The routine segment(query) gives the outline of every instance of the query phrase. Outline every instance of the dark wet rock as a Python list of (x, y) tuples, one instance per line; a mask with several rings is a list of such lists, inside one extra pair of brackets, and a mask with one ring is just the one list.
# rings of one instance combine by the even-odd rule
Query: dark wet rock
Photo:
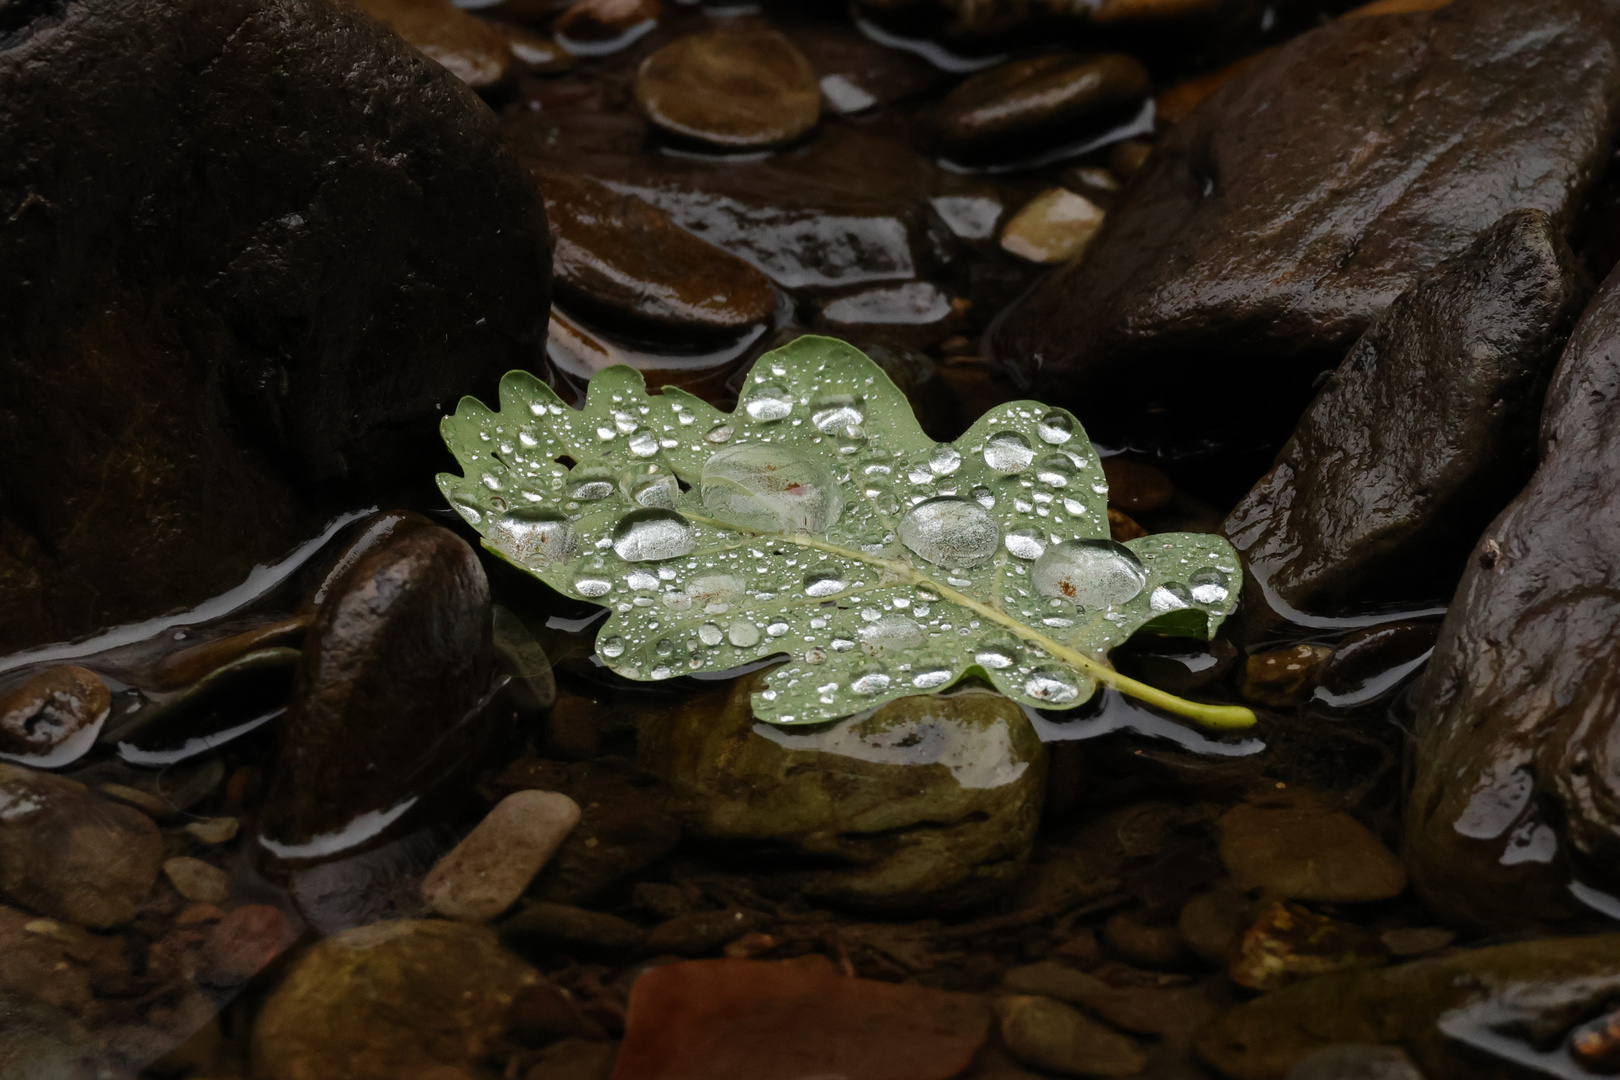
[(1333, 811), (1310, 796), (1285, 794), (1263, 797), (1234, 807), (1219, 819), (1220, 854), (1238, 890), (1259, 889), (1275, 897), (1332, 903), (1366, 902), (1393, 898), (1405, 890), (1407, 878), (1400, 861), (1366, 827), (1346, 813)]
[(663, 12), (662, 0), (579, 0), (567, 7), (552, 25), (556, 34), (576, 45), (606, 47), (627, 45), (640, 33), (650, 29)]
[(1248, 700), (1276, 707), (1288, 707), (1300, 703), (1305, 691), (1313, 686), (1317, 671), (1331, 654), (1331, 647), (1301, 643), (1287, 648), (1270, 650), (1249, 656), (1245, 662), (1240, 683), (1240, 693)]
[(1417, 956), (1440, 951), (1452, 945), (1458, 936), (1456, 931), (1439, 927), (1402, 927), (1384, 931), (1378, 938), (1392, 956), (1403, 958)]
[(1035, 263), (1052, 264), (1067, 262), (1077, 257), (1087, 248), (1105, 220), (1105, 213), (1086, 197), (1064, 188), (1051, 188), (1032, 199), (1011, 217), (1003, 229), (1000, 240), (1001, 247), (1009, 253)]
[(686, 956), (701, 956), (745, 935), (757, 932), (769, 922), (762, 914), (738, 908), (729, 908), (722, 910), (695, 912), (679, 915), (649, 929), (644, 944), (644, 951), (653, 954), (672, 954)]
[(1108, 503), (1130, 513), (1142, 513), (1160, 509), (1170, 502), (1175, 493), (1174, 486), (1165, 474), (1154, 466), (1116, 456), (1103, 458), (1101, 463), (1108, 486)]
[[(1283, 1080), (1295, 1064), (1330, 1046), (1345, 1043), (1368, 1043), (1402, 1047), (1430, 1080), (1522, 1080), (1547, 1073), (1509, 1060), (1509, 1053), (1524, 1058), (1557, 1044), (1581, 1018), (1594, 1014), (1620, 987), (1620, 934), (1589, 937), (1542, 939), (1474, 950), (1375, 971), (1327, 975), (1265, 995), (1226, 1013), (1200, 1032), (1195, 1044), (1199, 1057), (1231, 1080)], [(1568, 1063), (1555, 1048), (1554, 1063)]]
[(270, 647), (255, 650), (231, 659), (182, 690), (156, 698), (139, 708), (114, 717), (102, 733), (101, 743), (115, 745), (121, 758), (142, 766), (165, 765), (201, 755), (233, 738), (246, 735), (281, 716), (286, 710), (302, 653), (294, 648)]
[(1230, 954), (1246, 929), (1252, 924), (1255, 912), (1253, 900), (1227, 882), (1223, 882), (1208, 891), (1199, 893), (1187, 900), (1178, 917), (1177, 926), (1190, 951), (1207, 964), (1224, 967)]
[(894, 349), (924, 349), (933, 346), (951, 333), (960, 320), (957, 305), (946, 291), (931, 282), (915, 281), (896, 285), (880, 286), (831, 299), (814, 315), (813, 326), (816, 331), (845, 340), (860, 341), (865, 347), (880, 342)]
[(1242, 388), (1245, 430), (1294, 418), (1313, 373), (1336, 364), (1373, 319), (1420, 276), (1516, 208), (1539, 209), (1564, 233), (1603, 166), (1620, 111), (1620, 31), (1600, 3), (1579, 0), (1528, 5), (1512, 0), (1459, 0), (1438, 12), (1330, 24), (1292, 39), (1236, 76), (1161, 141), (1080, 261), (1050, 275), (1000, 323), (992, 349), (1019, 379), (1056, 403), (1107, 402), (1117, 412), (1121, 397), (1175, 399), (1186, 406), (1185, 421), (1206, 430), (1219, 425), (1225, 401)]
[(942, 80), (941, 72), (919, 56), (877, 44), (851, 26), (829, 23), (787, 27), (784, 32), (806, 58), (819, 79), (823, 100), (837, 113), (856, 113), (914, 98), (930, 90)]
[(580, 1038), (567, 1038), (552, 1044), (539, 1053), (524, 1080), (609, 1080), (613, 1074), (618, 1050), (617, 1044)]
[(732, 845), (791, 851), (803, 859), (842, 865), (793, 873), (793, 882), (807, 895), (843, 903), (887, 909), (954, 908), (983, 902), (1010, 887), (1025, 867), (1045, 794), (1045, 752), (1020, 709), (997, 694), (973, 691), (947, 696), (905, 698), (882, 707), (869, 718), (846, 720), (811, 731), (772, 728), (754, 721), (749, 696), (758, 680), (749, 677), (644, 723), (639, 750), (643, 766), (665, 777), (675, 791), (677, 811), (695, 834)]
[(427, 483), (443, 450), (435, 431), (441, 411), (464, 393), (491, 394), (501, 372), (536, 363), (547, 317), (547, 238), (540, 202), (503, 147), (497, 124), (474, 93), (348, 4), (327, 0), (94, 0), (82, 4), (12, 6), (0, 66), (6, 90), (0, 127), (0, 252), (1, 458), (0, 504), (0, 652), (181, 608), (222, 593), (318, 531), (328, 512), (305, 504), (317, 484), (342, 484), (357, 502), (382, 483)]
[(1135, 58), (1120, 54), (1096, 56), (1056, 53), (1010, 62), (972, 76), (958, 85), (927, 113), (926, 124), (938, 148), (946, 157), (965, 160), (1025, 153), (1064, 141), (1077, 141), (1089, 125), (1110, 126), (1121, 108), (1137, 106), (1152, 90), (1148, 70)]
[(727, 959), (688, 961), (655, 967), (638, 977), (632, 989), (617, 1075), (642, 1080), (672, 1080), (690, 1076), (739, 1077), (783, 1075), (783, 1062), (791, 1062), (791, 1076), (853, 1076), (865, 1080), (947, 1080), (962, 1073), (986, 1038), (990, 1018), (983, 1002), (970, 995), (842, 976), (823, 956), (809, 956), (780, 962)]
[(521, 911), (500, 925), (502, 940), (524, 950), (543, 950), (583, 946), (589, 948), (623, 951), (640, 948), (647, 935), (642, 928), (616, 915), (592, 911), (571, 905), (540, 901), (525, 905)]
[(648, 202), (581, 175), (547, 170), (539, 178), (555, 238), (554, 272), (558, 298), (573, 310), (610, 318), (614, 324), (664, 339), (736, 335), (771, 318), (778, 303), (770, 280), (751, 264), (692, 235)]
[(85, 751), (111, 708), (111, 692), (95, 673), (78, 666), (62, 666), (39, 672), (0, 698), (0, 755), (13, 755), (37, 759), (40, 764), (66, 764), (57, 760), (69, 742), (83, 742)]
[(679, 843), (682, 829), (668, 811), (669, 794), (663, 785), (650, 777), (623, 771), (606, 762), (560, 762), (529, 758), (514, 762), (497, 777), (492, 787), (501, 792), (532, 789), (555, 791), (570, 797), (581, 809), (581, 818), (530, 890), (535, 899), (564, 904), (584, 904), (667, 857)]
[(1425, 1080), (1405, 1052), (1396, 1048), (1371, 1044), (1345, 1044), (1324, 1049), (1301, 1059), (1287, 1073), (1286, 1080)]
[(467, 760), (489, 735), (486, 703), (492, 676), (491, 615), (487, 580), (475, 554), (459, 536), (417, 517), (403, 522), (388, 542), (367, 553), (335, 584), (322, 603), (309, 633), (286, 723), (285, 741), (272, 778), (261, 825), (261, 841), (272, 854), (289, 859), (325, 856), (375, 835)]
[(432, 1065), (460, 1067), (472, 1075), (483, 1075), (480, 1062), (486, 1048), (505, 1030), (513, 1003), (522, 992), (543, 982), (539, 973), (500, 946), (493, 930), (444, 920), (382, 922), (318, 942), (296, 960), (260, 1010), (252, 1035), (254, 1075), (270, 1080), (303, 1080), (307, 1077), (345, 1077), (354, 1080), (393, 1080), (423, 1073)]
[(1067, 899), (1074, 901), (1099, 898), (1121, 892), (1126, 880), (1145, 864), (1163, 857), (1177, 846), (1179, 837), (1190, 834), (1208, 844), (1208, 829), (1214, 812), (1207, 806), (1184, 807), (1167, 802), (1146, 801), (1079, 818), (1078, 826), (1055, 832), (1037, 849), (1032, 865), (1013, 897), (1016, 908), (1030, 908)]
[(560, 846), (580, 819), (580, 809), (568, 796), (542, 791), (519, 791), (507, 796), (429, 872), (422, 882), (423, 899), (436, 912), (447, 917), (471, 921), (489, 921), (511, 907)]
[[(993, 40), (1000, 35), (1039, 28), (1053, 28), (1067, 21), (1107, 25), (1142, 23), (1153, 25), (1193, 19), (1221, 9), (1220, 0), (1099, 0), (1078, 4), (1061, 0), (935, 0), (861, 0), (863, 6), (878, 12), (889, 10), (926, 9), (951, 16), (951, 22), (942, 29), (948, 36), (969, 39), (987, 37)], [(1071, 26), (1063, 32), (1073, 33)]]
[(1040, 996), (1009, 996), (995, 1000), (1001, 1035), (1012, 1055), (1030, 1066), (1066, 1075), (1127, 1076), (1142, 1072), (1148, 1060), (1135, 1041), (1098, 1023), (1063, 1002)]
[(1052, 960), (1010, 969), (1003, 978), (1002, 989), (1017, 994), (1049, 998), (1082, 1007), (1116, 1027), (1128, 1032), (1176, 1038), (1185, 1037), (1213, 1015), (1217, 1007), (1198, 986), (1114, 985), (1096, 975), (1083, 972)]
[(419, 52), (443, 66), (473, 89), (486, 89), (497, 85), (509, 74), (513, 58), (511, 50), (501, 35), (482, 20), (465, 13), (448, 0), (354, 0), (358, 7), (385, 24)]
[(1537, 210), (1507, 214), (1462, 254), (1443, 263), (1396, 299), (1349, 353), (1308, 409), (1271, 470), (1232, 512), (1222, 528), (1249, 565), (1247, 632), (1260, 635), (1276, 624), (1266, 604), (1314, 612), (1365, 599), (1445, 599), (1479, 533), (1526, 480), (1533, 465), (1535, 424), (1551, 368), (1590, 291), (1556, 223)]
[(722, 26), (687, 34), (653, 52), (642, 63), (635, 82), (636, 100), (652, 124), (672, 135), (729, 150), (768, 148), (788, 143), (806, 134), (818, 122), (822, 95), (810, 63), (788, 38), (776, 30), (741, 26)]
[(154, 689), (169, 690), (191, 685), (251, 652), (267, 649), (284, 648), (295, 649), (300, 646), (313, 616), (311, 608), (284, 618), (265, 621), (236, 632), (213, 637), (164, 656), (151, 673)]
[(1156, 925), (1144, 920), (1139, 913), (1120, 912), (1110, 917), (1104, 924), (1102, 935), (1103, 942), (1113, 954), (1130, 963), (1151, 968), (1176, 968), (1187, 959), (1185, 943), (1178, 928), (1173, 925)]
[(1236, 985), (1255, 990), (1269, 990), (1335, 972), (1384, 966), (1389, 957), (1376, 937), (1361, 926), (1322, 915), (1300, 905), (1278, 901), (1263, 907), (1236, 947), (1228, 965), (1228, 975)]
[(127, 979), (127, 966), (121, 937), (93, 934), (77, 926), (40, 918), (15, 908), (0, 906), (0, 952), (6, 959), (0, 966), (0, 996), (17, 994), (47, 1005), (66, 1009), (83, 1018), (92, 1012), (97, 990), (113, 987)]
[(1616, 436), (1620, 375), (1620, 278), (1611, 276), (1577, 328), (1553, 377), (1542, 418), (1540, 465), (1526, 490), (1486, 529), (1471, 558), (1417, 695), (1413, 784), (1405, 812), (1407, 866), (1420, 893), (1446, 922), (1472, 929), (1526, 927), (1588, 917), (1587, 900), (1607, 914), (1615, 910), (1614, 856), (1620, 849), (1620, 799), (1614, 754), (1616, 623), (1616, 518), (1620, 513), (1620, 440)]
[(1342, 639), (1316, 672), (1315, 700), (1334, 707), (1348, 707), (1376, 700), (1398, 687), (1403, 680), (1415, 672), (1432, 652), (1439, 632), (1439, 623), (1434, 621), (1413, 621), (1375, 627), (1353, 632)]
[(136, 809), (105, 800), (73, 780), (0, 763), (0, 889), (18, 903), (42, 915), (96, 929), (108, 929), (129, 922), (155, 883), (163, 856), (161, 835), (151, 819)]
[(641, 126), (619, 132), (625, 121), (586, 98), (582, 103), (509, 110), (505, 119), (512, 147), (532, 172), (552, 168), (588, 175), (659, 207), (679, 226), (758, 267), (782, 287), (792, 290), (845, 288), (870, 283), (907, 281), (922, 277), (941, 262), (947, 231), (927, 203), (936, 176), (932, 165), (901, 140), (846, 125), (833, 125), (809, 142), (758, 161), (709, 160), (645, 154)]

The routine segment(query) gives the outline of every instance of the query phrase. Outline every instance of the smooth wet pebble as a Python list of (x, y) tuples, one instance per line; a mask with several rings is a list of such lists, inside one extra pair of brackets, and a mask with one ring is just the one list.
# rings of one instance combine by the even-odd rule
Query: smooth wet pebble
[(777, 146), (799, 138), (818, 122), (822, 91), (808, 61), (784, 35), (773, 30), (721, 26), (686, 35), (657, 50), (642, 63), (635, 84), (636, 99), (652, 123), (672, 134), (726, 149), (746, 149)]
[(1359, 925), (1322, 915), (1298, 904), (1277, 901), (1263, 907), (1244, 934), (1227, 968), (1229, 978), (1239, 986), (1264, 992), (1332, 973), (1379, 967), (1388, 962), (1388, 954), (1376, 937)]
[(1297, 1061), (1288, 1071), (1286, 1080), (1426, 1080), (1404, 1051), (1397, 1047), (1368, 1043), (1347, 1043), (1324, 1048)]
[(0, 754), (26, 758), (41, 765), (62, 766), (87, 750), (111, 708), (111, 693), (98, 675), (82, 667), (65, 666), (48, 669), (32, 677), (0, 699)]
[(551, 858), (580, 819), (580, 807), (565, 795), (542, 791), (520, 791), (507, 796), (465, 838), (433, 867), (420, 886), (423, 898), (431, 909), (449, 918), (483, 922), (495, 918), (512, 905)]
[(188, 900), (216, 905), (224, 903), (231, 896), (229, 879), (225, 872), (203, 860), (184, 856), (167, 859), (163, 864), (164, 874), (179, 893)]
[(653, 28), (663, 12), (662, 0), (579, 0), (567, 7), (551, 26), (561, 45), (578, 54), (591, 55), (625, 48)]
[(1105, 217), (1104, 211), (1084, 196), (1062, 188), (1052, 188), (1038, 195), (1014, 214), (1003, 229), (1000, 242), (1003, 249), (1013, 255), (1041, 264), (1055, 264), (1069, 261), (1082, 253), (1100, 228)]
[(995, 1003), (1002, 1038), (1015, 1057), (1033, 1067), (1070, 1075), (1128, 1076), (1141, 1072), (1148, 1062), (1144, 1051), (1132, 1038), (1109, 1029), (1067, 1004), (1048, 997), (1021, 995), (998, 998)]
[(593, 911), (573, 905), (540, 901), (524, 905), (522, 910), (499, 925), (502, 939), (526, 947), (584, 946), (599, 949), (626, 951), (640, 948), (646, 936), (645, 930), (633, 923), (613, 914)]

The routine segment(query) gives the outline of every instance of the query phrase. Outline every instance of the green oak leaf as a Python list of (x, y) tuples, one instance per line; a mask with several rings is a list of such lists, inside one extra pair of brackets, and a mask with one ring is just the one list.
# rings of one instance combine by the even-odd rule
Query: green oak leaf
[(1045, 708), (1074, 708), (1089, 699), (1100, 681), (1214, 727), (1253, 723), (1247, 709), (1194, 704), (1118, 675), (1106, 655), (1140, 628), (1207, 638), (1235, 606), (1241, 584), (1238, 557), (1224, 538), (1198, 534), (1160, 534), (1121, 545), (1109, 539), (1105, 481), (1097, 455), (1071, 413), (1026, 400), (993, 407), (954, 443), (936, 443), (922, 432), (906, 399), (875, 363), (843, 341), (807, 335), (758, 359), (731, 414), (673, 387), (651, 395), (639, 371), (609, 367), (591, 380), (583, 412), (570, 407), (534, 375), (514, 370), (501, 380), (499, 412), (467, 397), (440, 428), (466, 476), (439, 475), (444, 497), (482, 535), (486, 548), (566, 594), (610, 608), (596, 651), (613, 671), (637, 681), (728, 670), (770, 657), (786, 657), (753, 700), (756, 717), (777, 724), (820, 723), (978, 675), (1013, 700)]

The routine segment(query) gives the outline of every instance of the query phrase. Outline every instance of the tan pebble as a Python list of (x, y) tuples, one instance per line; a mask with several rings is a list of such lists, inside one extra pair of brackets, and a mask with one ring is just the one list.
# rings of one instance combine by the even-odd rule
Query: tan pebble
[(100, 794), (139, 809), (151, 816), (160, 818), (168, 816), (174, 812), (174, 808), (165, 800), (158, 796), (127, 785), (112, 783), (103, 783), (96, 788)]
[(1133, 1039), (1109, 1029), (1062, 1002), (1040, 996), (1011, 996), (998, 999), (995, 1003), (1003, 1039), (1015, 1057), (1033, 1067), (1061, 1073), (1097, 1076), (1129, 1076), (1142, 1071), (1147, 1065), (1146, 1055)]
[(421, 893), (428, 906), (445, 917), (469, 921), (487, 921), (511, 907), (580, 820), (580, 808), (571, 798), (554, 792), (528, 790), (508, 795), (453, 849), (436, 864), (422, 882)]
[(1085, 197), (1061, 188), (1053, 188), (1037, 196), (1016, 213), (1004, 229), (1001, 239), (1001, 247), (1013, 255), (1038, 263), (1054, 264), (1068, 261), (1082, 252), (1101, 226), (1105, 216), (1102, 210)]
[(200, 859), (182, 856), (168, 859), (163, 863), (163, 870), (178, 892), (186, 899), (216, 905), (224, 902), (230, 895), (229, 877), (222, 870)]
[(233, 817), (218, 817), (205, 819), (188, 823), (185, 827), (186, 832), (203, 843), (214, 845), (225, 843), (234, 838), (239, 830), (239, 820)]

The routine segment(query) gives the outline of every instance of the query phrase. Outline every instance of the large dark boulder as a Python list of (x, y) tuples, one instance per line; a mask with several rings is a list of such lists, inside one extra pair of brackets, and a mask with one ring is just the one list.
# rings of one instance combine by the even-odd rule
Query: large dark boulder
[(1376, 315), (1421, 274), (1468, 247), (1478, 234), (1514, 208), (1542, 209), (1565, 232), (1606, 162), (1620, 113), (1620, 25), (1597, 0), (1459, 0), (1438, 11), (1341, 21), (1301, 35), (1246, 68), (1168, 133), (1079, 261), (1052, 272), (1002, 321), (993, 338), (993, 351), (1018, 379), (1057, 403), (1074, 405), (1088, 426), (1106, 434), (1124, 399), (1174, 399), (1185, 406), (1179, 425), (1209, 430), (1221, 424), (1233, 399), (1242, 404), (1241, 435), (1285, 434), (1318, 371), (1335, 365)]
[(469, 89), (363, 14), (338, 0), (19, 0), (0, 6), (0, 571), (0, 650), (65, 637), (197, 602), (236, 584), (254, 564), (280, 555), (332, 509), (402, 483), (428, 483), (438, 452), (435, 419), (463, 393), (491, 393), (503, 370), (536, 362), (547, 322), (549, 255), (543, 212), (532, 186), (503, 148), (497, 120)]
[(1530, 927), (1593, 916), (1592, 905), (1611, 917), (1620, 916), (1620, 873), (1620, 647), (1620, 274), (1612, 274), (1574, 332), (1549, 388), (1541, 428), (1541, 463), (1528, 487), (1485, 531), (1460, 585), (1418, 696), (1412, 788), (1406, 812), (1406, 855), (1413, 882), (1432, 906), (1452, 922), (1484, 929)]
[(1244, 623), (1249, 637), (1263, 636), (1291, 609), (1324, 614), (1345, 605), (1374, 600), (1447, 600), (1480, 533), (1528, 479), (1534, 467), (1537, 425), (1546, 381), (1591, 291), (1587, 279), (1548, 215), (1524, 209), (1505, 216), (1468, 249), (1404, 292), (1358, 341), (1315, 398), (1269, 472), (1236, 507), (1222, 528), (1247, 563)]

